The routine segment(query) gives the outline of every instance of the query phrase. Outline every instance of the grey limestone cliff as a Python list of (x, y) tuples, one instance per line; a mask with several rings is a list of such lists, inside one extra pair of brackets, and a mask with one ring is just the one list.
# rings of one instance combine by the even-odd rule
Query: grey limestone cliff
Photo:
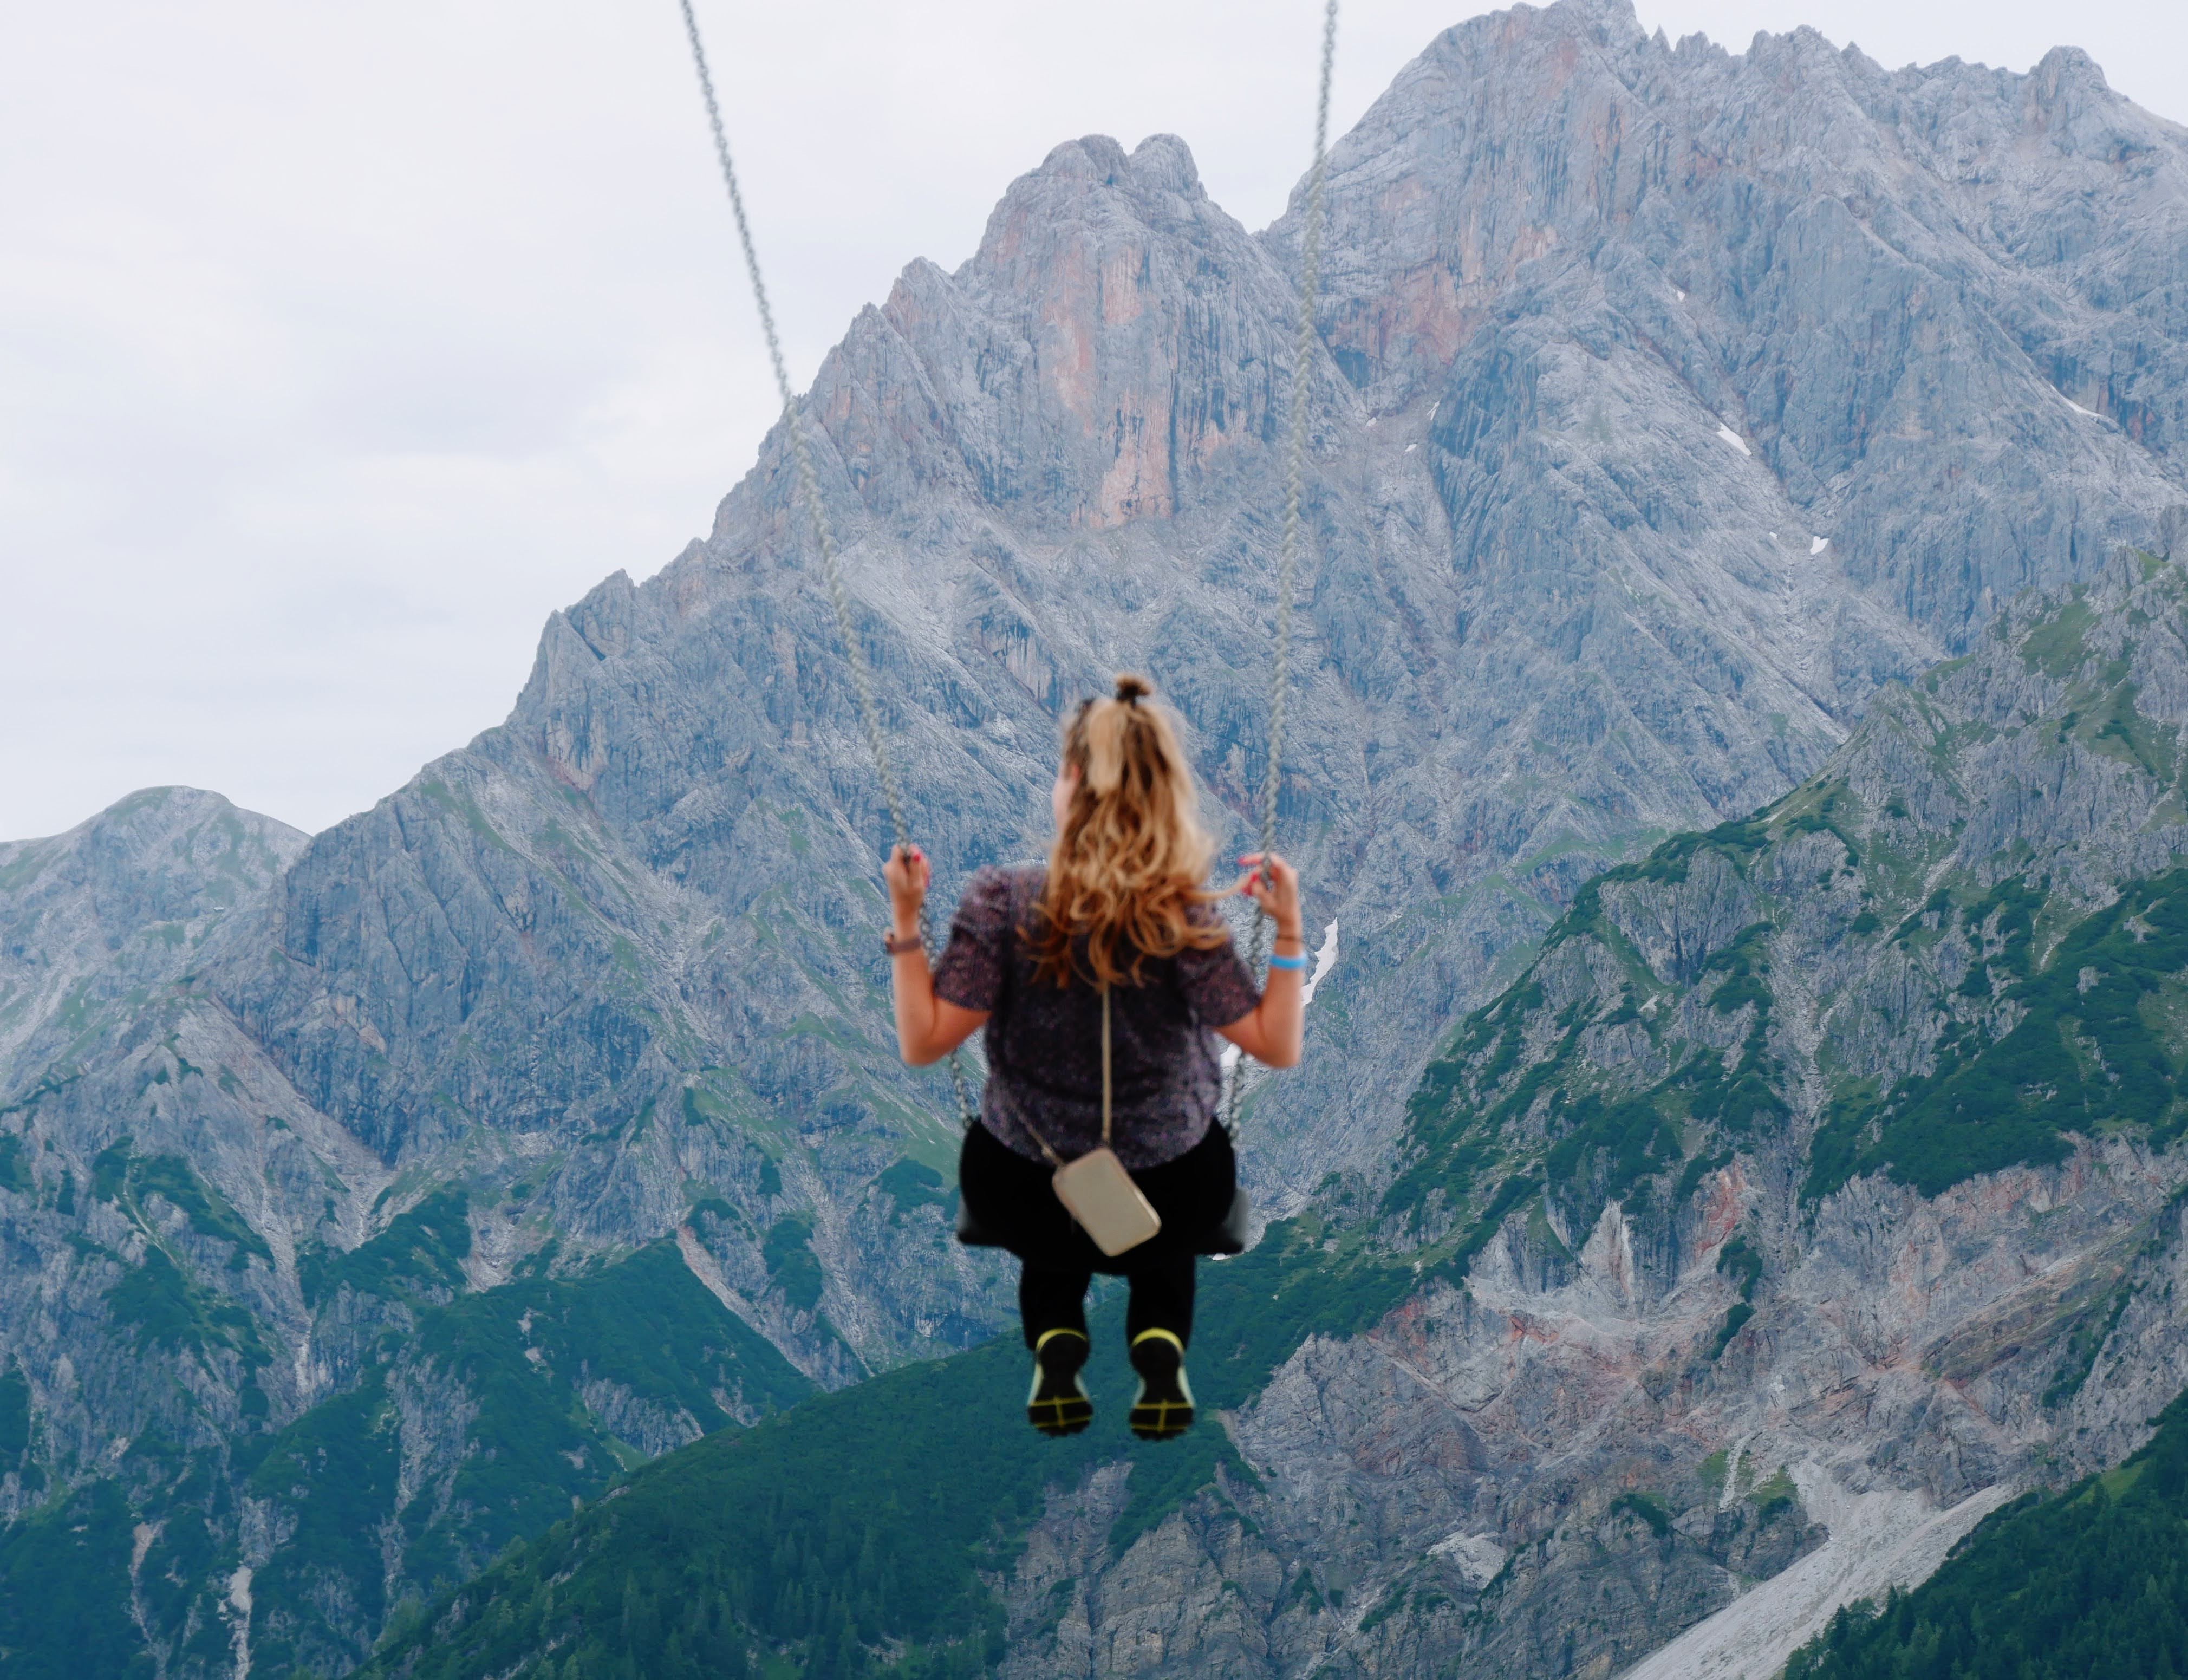
[[(1406, 1126), (1406, 1102), (1451, 1020), (1497, 991), (1603, 866), (1643, 854), (1668, 833), (1743, 816), (1811, 775), (1845, 739), (1878, 685), (1976, 646), (1983, 624), (2023, 586), (2095, 578), (2120, 543), (2176, 545), (2187, 508), (2188, 134), (2122, 99), (2064, 49), (2019, 76), (1957, 63), (1888, 73), (1808, 31), (1730, 53), (1642, 31), (1616, 0), (1515, 8), (1431, 42), (1333, 160), (1329, 287), (1305, 395), (1313, 446), (1283, 824), (1342, 957), (1317, 994), (1300, 1074), (1256, 1085), (1246, 1169), (1266, 1208), (1304, 1209), (1326, 1181), (1380, 1187)], [(741, 1343), (724, 1401), (682, 1395), (664, 1373), (567, 1373), (585, 1423), (575, 1491), (708, 1419), (750, 1418), (739, 1383), (783, 1397), (964, 1345), (990, 1333), (1007, 1307), (1002, 1266), (947, 1241), (955, 1123), (939, 1082), (895, 1063), (876, 954), (883, 822), (778, 427), (710, 532), (642, 583), (618, 572), (549, 624), (507, 722), (301, 846), (279, 827), (231, 813), (119, 851), (101, 850), (150, 819), (117, 809), (73, 838), (0, 851), (4, 1351), (54, 1486), (86, 1487), (154, 1437), (239, 1475), (229, 1450), (386, 1387), (385, 1416), (470, 1416), (486, 1385), (381, 1357), (465, 1304), (673, 1250), (703, 1295), (691, 1333), (744, 1327), (796, 1370), (794, 1383)], [(1069, 141), (1010, 186), (976, 252), (954, 272), (915, 262), (826, 359), (802, 410), (920, 837), (948, 893), (977, 865), (1037, 845), (1057, 715), (1118, 668), (1149, 669), (1183, 714), (1212, 812), (1237, 836), (1264, 771), (1280, 435), (1290, 390), (1298, 212), (1255, 234), (1208, 197), (1181, 141)], [(313, 1638), (358, 1655), (375, 1604), (468, 1567), (511, 1531), (463, 1514), (455, 1439), (420, 1447), (381, 1499), (392, 1559), (424, 1558), (394, 1504), (429, 1497), (454, 1526), (437, 1562), (389, 1562)], [(220, 1516), (206, 1556), (270, 1569), (279, 1542)], [(178, 1632), (145, 1635), (175, 1673), (207, 1672)], [(406, 1220), (400, 1281), (360, 1254)], [(182, 1485), (167, 1462), (130, 1469), (129, 1497)], [(1716, 1590), (1706, 1570), (1650, 1592), (1699, 1605)]]
[(1411, 1101), (1406, 1147), (1339, 1207), (1419, 1282), (1365, 1335), (1312, 1336), (1225, 1425), (1245, 1465), (1116, 1556), (1104, 1546), (1128, 1485), (1108, 1469), (1052, 1495), (1009, 1587), (1023, 1631), (1014, 1673), (1612, 1674), (1693, 1629), (1637, 1674), (1768, 1673), (1841, 1602), (1924, 1576), (1959, 1536), (2018, 1491), (2119, 1462), (2188, 1378), (2188, 1108), (2177, 997), (2188, 974), (2188, 815), (2180, 803), (2188, 700), (2188, 574), (2146, 559), (2124, 561), (2096, 589), (2023, 600), (1962, 660), (1886, 692), (1819, 774), (1751, 820), (1678, 839), (1590, 884), (1517, 983), (1460, 1026)]
[[(1768, 1675), (1841, 1604), (1922, 1578), (1972, 1526), (2020, 1491), (2118, 1463), (2188, 1381), (2188, 572), (2132, 554), (2094, 583), (2020, 599), (1965, 657), (1880, 693), (1846, 745), (1788, 794), (1743, 819), (1679, 835), (1586, 883), (1512, 984), (1452, 1026), (1407, 1102), (1397, 1147), (1204, 1277), (1191, 1360), (1210, 1418), (1186, 1440), (1136, 1448), (1104, 1412), (1123, 1396), (1097, 1322), (1095, 1429), (1069, 1444), (997, 1441), (963, 1455), (966, 1410), (1004, 1402), (1019, 1366), (999, 1345), (836, 1395), (747, 1437), (702, 1440), (435, 1604), (367, 1673), (438, 1680), (674, 1659), (702, 1626), (729, 1663), (752, 1651), (810, 1673), (863, 1664), (901, 1676), (994, 1667), (1012, 1675)], [(837, 1611), (788, 1591), (816, 1553), (839, 1560)]]

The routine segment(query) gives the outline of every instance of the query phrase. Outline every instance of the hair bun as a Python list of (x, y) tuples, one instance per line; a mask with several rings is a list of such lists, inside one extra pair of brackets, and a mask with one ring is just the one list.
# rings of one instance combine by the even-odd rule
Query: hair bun
[(1115, 679), (1114, 698), (1119, 702), (1135, 704), (1142, 699), (1151, 696), (1153, 691), (1151, 685), (1145, 678), (1131, 674), (1119, 674)]

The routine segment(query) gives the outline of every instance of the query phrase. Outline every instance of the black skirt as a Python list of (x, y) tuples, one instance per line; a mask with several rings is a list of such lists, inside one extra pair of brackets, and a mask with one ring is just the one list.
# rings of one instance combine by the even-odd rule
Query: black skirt
[(1220, 1121), (1212, 1123), (1202, 1141), (1177, 1159), (1130, 1173), (1161, 1220), (1161, 1231), (1146, 1243), (1114, 1258), (1105, 1256), (1071, 1218), (1054, 1193), (1052, 1165), (1018, 1155), (978, 1122), (968, 1128), (961, 1156), (960, 1191), (974, 1218), (1021, 1260), (1045, 1267), (1126, 1275), (1144, 1265), (1189, 1257), (1230, 1213), (1237, 1187), (1235, 1159), (1229, 1134)]

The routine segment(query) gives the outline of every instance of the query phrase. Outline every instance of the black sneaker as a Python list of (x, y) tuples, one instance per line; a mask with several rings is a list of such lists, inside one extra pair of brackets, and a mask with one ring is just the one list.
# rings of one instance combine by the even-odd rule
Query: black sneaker
[(1180, 1338), (1166, 1329), (1149, 1328), (1133, 1339), (1130, 1351), (1131, 1361), (1140, 1378), (1139, 1389), (1127, 1420), (1133, 1433), (1144, 1440), (1162, 1440), (1181, 1435), (1194, 1421), (1194, 1400), (1183, 1367), (1184, 1346)]
[(1079, 1433), (1087, 1428), (1092, 1418), (1092, 1405), (1079, 1374), (1088, 1354), (1087, 1337), (1079, 1330), (1059, 1328), (1044, 1332), (1035, 1344), (1033, 1378), (1026, 1407), (1029, 1422), (1045, 1435), (1061, 1436)]

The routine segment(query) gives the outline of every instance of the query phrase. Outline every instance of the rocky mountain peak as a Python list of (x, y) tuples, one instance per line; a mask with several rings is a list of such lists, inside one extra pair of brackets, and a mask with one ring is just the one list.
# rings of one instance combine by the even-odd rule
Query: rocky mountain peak
[(156, 787), (134, 792), (61, 836), (0, 844), (0, 1093), (44, 1069), (44, 1058), (64, 1057), (71, 1041), (81, 1041), (106, 1011), (203, 961), (206, 940), (229, 918), (257, 911), (269, 889), (306, 845), (306, 836), (274, 820), (241, 809), (217, 794), (186, 787)]
[[(1287, 364), (1279, 332), (1286, 285), (1237, 223), (1207, 198), (1184, 142), (1157, 134), (1129, 153), (1102, 135), (1066, 143), (1007, 189), (976, 252), (954, 275), (923, 262), (906, 268), (882, 310), (864, 313), (817, 381), (814, 395), (866, 515), (887, 518), (908, 510), (907, 493), (955, 491), (1012, 505), (1015, 519), (1062, 529), (1110, 530), (1136, 518), (1169, 518), (1195, 500), (1227, 455), (1269, 437)], [(868, 465), (908, 456), (915, 475), (909, 483)]]
[[(2129, 975), (2168, 927), (2179, 764), (2166, 571), (2106, 567), (2188, 533), (2188, 218), (2181, 138), (2067, 59), (2025, 78), (1953, 64), (1890, 72), (1804, 32), (1727, 51), (1644, 37), (1625, 8), (1567, 3), (1482, 18), (1441, 36), (1335, 150), (1280, 824), (1342, 956), (1318, 984), (1302, 1068), (1252, 1086), (1242, 1159), (1276, 1237), (1217, 1277), (1243, 1317), (1221, 1368), (1230, 1447), (1159, 1485), (1090, 1457), (1083, 1486), (1012, 1485), (1009, 1525), (1046, 1510), (1006, 1596), (1034, 1672), (1059, 1629), (1229, 1672), (1209, 1627), (1301, 1669), (1373, 1646), (1381, 1672), (1542, 1664), (1633, 1564), (1593, 1660), (1616, 1666), (1798, 1554), (1873, 1491), (1913, 1527), (1991, 1495), (2064, 1436), (2119, 1447), (2172, 1345), (2152, 1281), (2172, 1181), (2157, 1057), (2173, 1027), (2057, 965), (2077, 939)], [(642, 1456), (990, 1336), (1009, 1310), (1002, 1266), (950, 1243), (950, 1096), (897, 1060), (877, 941), (886, 817), (780, 427), (701, 541), (642, 583), (619, 572), (550, 622), (511, 717), (302, 848), (279, 834), (216, 927), (224, 819), (127, 814), (110, 838), (0, 851), (0, 916), (18, 916), (0, 1132), (0, 1509), (52, 1514), (0, 1543), (97, 1554), (121, 1638), (195, 1676), (206, 1631), (248, 1614), (267, 1661), (324, 1672), (371, 1649), (396, 1595), (467, 1571)], [(799, 403), (893, 756), (945, 905), (971, 868), (1039, 848), (1058, 717), (1119, 668), (1150, 669), (1181, 714), (1217, 826), (1243, 836), (1263, 775), (1299, 216), (1255, 235), (1209, 200), (1180, 141), (1072, 140), (1008, 186), (978, 250), (953, 273), (919, 262), (851, 325)], [(2061, 1046), (2115, 1030), (2149, 1077), (2099, 1141), (2034, 1113), (1971, 1134), (1962, 1093), (2017, 1074), (2032, 1019)], [(2039, 1071), (2093, 1115), (2108, 1082), (2072, 1055)], [(1892, 1447), (1887, 1463), (1830, 1410), (1848, 1384)], [(176, 1592), (133, 1610), (133, 1559)], [(74, 958), (124, 943), (87, 991)], [(967, 1507), (965, 1559), (1001, 1518)], [(328, 1442), (365, 1446), (317, 1482)]]
[(234, 902), (237, 891), (217, 884), (223, 881), (262, 884), (292, 860), (307, 837), (278, 820), (242, 809), (217, 793), (183, 786), (163, 786), (135, 791), (61, 836), (0, 843), (0, 867), (17, 890), (44, 877), (56, 888), (65, 882), (114, 906), (116, 931), (127, 930), (132, 911), (114, 901), (125, 895), (150, 915), (186, 918), (218, 902)]
[[(639, 1659), (665, 1645), (649, 1618), (720, 1580), (723, 1621), (777, 1646), (816, 1649), (828, 1636), (763, 1573), (843, 1526), (881, 1567), (999, 1527), (1009, 1551), (935, 1570), (917, 1599), (868, 1592), (861, 1612), (894, 1638), (972, 1643), (985, 1615), (1006, 1675), (1124, 1672), (1159, 1639), (1165, 1672), (1497, 1675), (1772, 1673), (1845, 1602), (1917, 1582), (2017, 1492), (2117, 1463), (2148, 1438), (2188, 1359), (2187, 822), (2181, 804), (2188, 572), (2142, 553), (2080, 587), (2023, 597), (1968, 656), (1886, 691), (1838, 753), (1783, 799), (1595, 878), (1509, 988), (1456, 1027), (1412, 1096), (1396, 1170), (1326, 1188), (1318, 1207), (1204, 1279), (1194, 1368), (1227, 1418), (1224, 1440), (1196, 1464), (1136, 1455), (1120, 1433), (1016, 1457), (996, 1442), (942, 1513), (906, 1521), (888, 1476), (952, 1452), (962, 1412), (995, 1394), (1017, 1350), (1000, 1345), (883, 1378), (756, 1441), (705, 1440), (634, 1477), (624, 1507), (586, 1512), (451, 1596), (436, 1632), (395, 1640), (369, 1673), (406, 1673), (431, 1636), (454, 1675), (482, 1677), (556, 1644), (581, 1617), (606, 1652)], [(2083, 1567), (2072, 1553), (2010, 1558), (2011, 1581)], [(854, 1457), (859, 1473), (815, 1492), (804, 1468), (831, 1453)], [(722, 1517), (672, 1521), (697, 1487), (718, 1492)], [(886, 1452), (863, 1454), (866, 1417), (892, 1423)]]
[[(2173, 163), (2111, 182), (2118, 212), (2059, 287), (2057, 242), (2081, 226), (2052, 165), (1981, 177), (2055, 242), (2002, 240), (1926, 137), (1960, 125), (1977, 152), (2008, 132), (2022, 81), (1949, 65), (1888, 75), (1807, 37), (1766, 39), (1742, 56), (1644, 40), (1627, 10), (1565, 5), (1478, 20), (1441, 36), (1339, 147), (1309, 505), (1311, 564), (1285, 801), (1359, 976), (1385, 972), (1398, 989), (1342, 1018), (1396, 1067), (1417, 1065), (1433, 1017), (1638, 836), (1751, 809), (1820, 764), (1879, 682), (1914, 673), (2024, 583), (2088, 574), (2115, 538), (2149, 536), (2182, 497), (2158, 388), (2134, 382), (2178, 348), (2168, 312), (2188, 220), (2162, 189)], [(701, 544), (643, 586), (618, 575), (552, 623), (511, 722), (319, 843), (285, 886), (285, 949), (321, 967), (374, 966), (369, 1038), (314, 1003), (299, 973), (236, 975), (231, 995), (310, 1087), (390, 1155), (448, 1146), (488, 1088), (472, 1012), (507, 1011), (513, 1040), (548, 1042), (580, 1019), (563, 963), (617, 965), (634, 982), (548, 1061), (573, 1069), (608, 1046), (606, 1085), (523, 1080), (493, 1099), (496, 1113), (611, 1118), (735, 1063), (743, 1102), (806, 1103), (815, 1072), (778, 1040), (808, 1005), (842, 1017), (859, 968), (843, 941), (876, 911), (856, 888), (879, 844), (879, 802), (777, 432)], [(1184, 711), (1210, 787), (1242, 812), (1260, 775), (1277, 429), (1288, 400), (1293, 217), (1256, 238), (1206, 199), (1181, 142), (1068, 142), (1008, 189), (978, 252), (953, 273), (915, 262), (829, 357), (803, 410), (922, 838), (952, 872), (1031, 844), (1053, 717), (1084, 686), (1125, 663), (1153, 668)], [(1368, 1155), (1389, 1138), (1390, 1107), (1308, 1075), (1272, 1095), (1272, 1148), (1306, 1116)], [(860, 1091), (902, 1085), (854, 1007)], [(2117, 398), (2043, 372), (2101, 359)], [(853, 1189), (884, 1143), (873, 1121), (841, 1168)], [(462, 1068), (482, 1083), (454, 1108), (425, 1093)], [(1424, 960), (1447, 984), (1396, 981)]]

